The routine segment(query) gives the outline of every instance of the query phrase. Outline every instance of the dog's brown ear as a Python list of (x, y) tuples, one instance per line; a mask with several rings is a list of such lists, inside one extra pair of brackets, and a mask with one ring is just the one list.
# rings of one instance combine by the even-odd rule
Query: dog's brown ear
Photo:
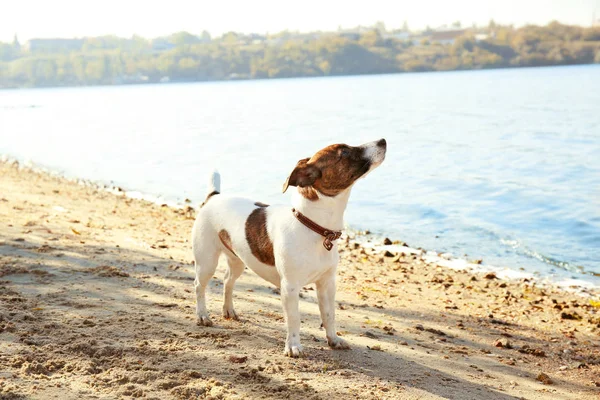
[(313, 165), (309, 165), (308, 162), (309, 158), (304, 158), (306, 159), (299, 160), (296, 166), (287, 179), (283, 186), (283, 192), (285, 193), (289, 185), (302, 187), (311, 186), (317, 179), (321, 177), (321, 170)]

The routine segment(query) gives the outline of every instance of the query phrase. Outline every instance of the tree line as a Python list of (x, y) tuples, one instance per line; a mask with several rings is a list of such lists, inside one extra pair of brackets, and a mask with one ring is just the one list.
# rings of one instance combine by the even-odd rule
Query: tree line
[(207, 31), (198, 36), (183, 32), (151, 40), (136, 36), (127, 39), (111, 36), (76, 39), (32, 40), (22, 46), (17, 38), (11, 43), (0, 43), (0, 88), (99, 85), (109, 85), (135, 83), (203, 81), (213, 80), (276, 78), (458, 70), (600, 63), (600, 27), (571, 26), (553, 22), (545, 26), (526, 26), (519, 28), (497, 25), (491, 21), (488, 27), (467, 29), (450, 40), (436, 40), (432, 31), (428, 30), (420, 34), (404, 35), (375, 28), (352, 32), (338, 32), (301, 34), (285, 32), (274, 35), (244, 35), (231, 32), (212, 39)]

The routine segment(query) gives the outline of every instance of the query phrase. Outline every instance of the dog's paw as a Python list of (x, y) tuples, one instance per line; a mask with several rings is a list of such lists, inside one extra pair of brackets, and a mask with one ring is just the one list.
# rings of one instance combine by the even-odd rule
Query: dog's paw
[(239, 318), (237, 314), (233, 308), (225, 308), (224, 306), (223, 311), (223, 317), (226, 319), (232, 319), (237, 321)]
[(346, 350), (350, 349), (350, 345), (343, 339), (338, 336), (334, 336), (333, 338), (327, 338), (328, 345), (333, 349), (340, 350)]
[(212, 321), (208, 316), (209, 315), (202, 315), (198, 316), (198, 325), (209, 327), (214, 325)]
[(286, 344), (284, 352), (285, 355), (290, 357), (295, 358), (302, 356), (303, 352), (303, 348), (300, 344), (294, 345), (293, 345)]

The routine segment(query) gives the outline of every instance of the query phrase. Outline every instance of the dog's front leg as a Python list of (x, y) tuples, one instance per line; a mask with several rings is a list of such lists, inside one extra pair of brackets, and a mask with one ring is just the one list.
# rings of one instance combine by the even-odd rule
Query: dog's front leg
[(300, 343), (300, 325), (299, 302), (300, 285), (284, 281), (281, 281), (281, 296), (285, 320), (287, 324), (287, 335), (284, 353), (288, 356), (293, 357), (299, 357), (302, 353), (302, 347)]
[(333, 268), (331, 272), (328, 273), (316, 282), (317, 294), (320, 312), (323, 325), (326, 331), (327, 342), (330, 347), (334, 349), (349, 349), (350, 347), (347, 342), (338, 336), (336, 332), (335, 321), (335, 294), (336, 290), (335, 273), (335, 268)]

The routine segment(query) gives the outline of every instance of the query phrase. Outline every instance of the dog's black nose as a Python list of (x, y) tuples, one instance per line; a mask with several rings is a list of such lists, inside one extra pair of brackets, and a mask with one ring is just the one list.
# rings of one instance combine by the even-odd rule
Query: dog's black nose
[(385, 139), (381, 138), (383, 139), (381, 139), (377, 142), (377, 146), (386, 148), (387, 144)]

